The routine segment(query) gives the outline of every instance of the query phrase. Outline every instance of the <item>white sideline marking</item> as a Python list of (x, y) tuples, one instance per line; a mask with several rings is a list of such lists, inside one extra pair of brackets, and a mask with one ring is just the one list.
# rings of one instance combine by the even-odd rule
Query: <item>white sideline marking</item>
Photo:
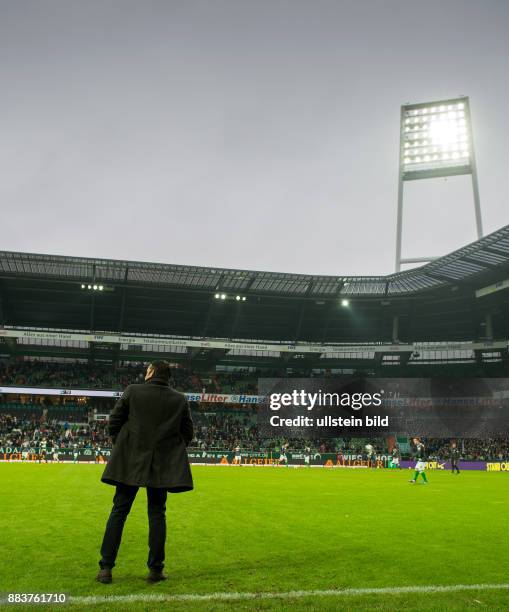
[(74, 604), (89, 604), (87, 605), (110, 603), (153, 602), (196, 602), (219, 601), (234, 601), (272, 599), (293, 599), (309, 597), (341, 597), (365, 595), (377, 595), (415, 593), (445, 593), (463, 591), (468, 591), (509, 589), (509, 582), (500, 584), (486, 584), (411, 586), (371, 588), (357, 588), (314, 590), (301, 590), (282, 592), (221, 592), (201, 594), (141, 594), (101, 596), (69, 596), (68, 603)]

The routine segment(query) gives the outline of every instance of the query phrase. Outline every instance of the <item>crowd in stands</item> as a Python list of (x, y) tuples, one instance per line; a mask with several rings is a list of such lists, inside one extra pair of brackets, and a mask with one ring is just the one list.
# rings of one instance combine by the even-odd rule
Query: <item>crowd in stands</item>
[[(468, 461), (505, 460), (509, 460), (509, 438), (501, 438), (499, 439), (464, 439), (459, 442), (458, 445), (462, 459)], [(426, 443), (428, 451), (430, 457), (435, 457), (438, 459), (448, 458), (450, 450), (450, 445), (449, 441), (441, 440), (427, 440)]]
[[(195, 427), (195, 436), (192, 446), (201, 450), (219, 450), (232, 449), (239, 445), (244, 451), (266, 451), (275, 452), (279, 450), (283, 444), (287, 444), (289, 449), (299, 452), (308, 447), (319, 453), (363, 454), (366, 440), (360, 439), (351, 439), (305, 440), (301, 438), (276, 438), (263, 436), (258, 426), (256, 410), (252, 411), (235, 411), (221, 412), (193, 412), (193, 419)], [(382, 452), (386, 452), (387, 442), (383, 439), (376, 439), (375, 444)]]
[(241, 443), (245, 450), (259, 450), (263, 445), (263, 441), (256, 423), (256, 415), (250, 414), (228, 414), (224, 412), (216, 413), (193, 413), (193, 418), (195, 430), (195, 438), (192, 445), (201, 450), (213, 450), (230, 449)]
[[(195, 437), (190, 448), (203, 451), (233, 451), (237, 445), (244, 451), (254, 451), (277, 452), (283, 444), (287, 444), (290, 452), (302, 452), (306, 446), (310, 446), (314, 452), (344, 455), (362, 455), (368, 440), (360, 438), (356, 439), (330, 439), (326, 441), (308, 441), (300, 439), (283, 439), (262, 437), (256, 421), (256, 412), (193, 412), (193, 419), (195, 426)], [(92, 449), (111, 447), (111, 441), (107, 429), (107, 421), (93, 420), (91, 413), (82, 412), (80, 418), (73, 414), (65, 415), (64, 419), (53, 418), (46, 412), (40, 415), (19, 412), (14, 414), (3, 412), (5, 405), (0, 411), (0, 447), (20, 447), (24, 445), (37, 446), (40, 441), (45, 440), (49, 446), (63, 450), (75, 447)], [(509, 460), (509, 438), (483, 440), (475, 439), (466, 439), (457, 441), (462, 460)], [(450, 440), (431, 439), (425, 441), (430, 458), (445, 460), (449, 458), (450, 450)], [(368, 441), (375, 447), (377, 454), (388, 454), (387, 440), (381, 438)]]
[[(80, 405), (76, 399), (63, 396), (45, 396), (27, 395), (15, 400), (6, 394), (0, 401), (0, 446), (18, 445), (24, 441), (36, 442), (44, 438), (64, 448), (76, 445), (89, 448), (111, 445), (106, 422), (96, 419), (94, 408), (99, 407), (106, 413), (113, 407), (114, 399), (90, 398)], [(256, 406), (245, 406), (242, 411), (239, 406), (193, 403), (193, 417), (195, 424), (195, 437), (191, 448), (202, 450), (233, 450), (237, 445), (247, 451), (278, 451), (286, 442), (293, 451), (299, 452), (309, 445), (313, 450), (322, 453), (363, 454), (366, 440), (360, 439), (314, 441), (308, 442), (298, 439), (266, 438), (258, 428)], [(113, 369), (111, 365), (81, 361), (52, 361), (32, 359), (0, 360), (0, 386), (23, 386), (121, 390), (129, 384), (144, 382), (145, 364), (122, 363)], [(206, 393), (235, 393), (256, 394), (259, 372), (251, 370), (225, 371), (204, 374), (182, 367), (174, 367), (172, 385), (179, 391)], [(509, 438), (479, 440), (475, 439), (462, 440), (459, 445), (463, 460), (507, 460), (509, 456)], [(449, 456), (450, 444), (449, 440), (426, 440), (429, 456), (444, 459)], [(372, 441), (378, 453), (388, 453), (387, 442), (383, 439)]]
[[(0, 386), (19, 386), (96, 389), (123, 390), (127, 385), (143, 382), (146, 366), (140, 363), (134, 364), (126, 362), (114, 368), (107, 364), (91, 363), (82, 361), (64, 362), (33, 360), (0, 360)], [(172, 371), (172, 384), (177, 390), (188, 392), (232, 394), (230, 393), (256, 394), (256, 386), (257, 373), (244, 371), (216, 372), (205, 375), (183, 367), (175, 367)]]
[(111, 442), (103, 423), (98, 422), (82, 423), (62, 422), (55, 419), (44, 419), (10, 414), (0, 413), (0, 447), (21, 447), (25, 445), (37, 447), (43, 439), (47, 442), (48, 447), (54, 447), (63, 450), (72, 448), (76, 445), (81, 448), (93, 448), (110, 446)]

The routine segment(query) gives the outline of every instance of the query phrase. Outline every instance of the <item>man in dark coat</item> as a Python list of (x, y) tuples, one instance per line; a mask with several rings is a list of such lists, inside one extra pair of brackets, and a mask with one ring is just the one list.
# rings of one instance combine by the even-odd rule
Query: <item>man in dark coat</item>
[(166, 578), (163, 572), (165, 554), (166, 524), (165, 516), (167, 492), (177, 493), (192, 490), (193, 482), (186, 449), (193, 437), (193, 426), (188, 402), (185, 396), (170, 387), (170, 363), (163, 361), (155, 361), (148, 366), (144, 383), (129, 385), (110, 414), (109, 431), (114, 443), (112, 452), (102, 477), (103, 482), (116, 486), (113, 507), (108, 520), (101, 548), (100, 570), (97, 576), (98, 582), (109, 583), (113, 580), (111, 571), (114, 566), (122, 535), (123, 527), (139, 488), (146, 487), (147, 491), (149, 530), (148, 582), (157, 582)]

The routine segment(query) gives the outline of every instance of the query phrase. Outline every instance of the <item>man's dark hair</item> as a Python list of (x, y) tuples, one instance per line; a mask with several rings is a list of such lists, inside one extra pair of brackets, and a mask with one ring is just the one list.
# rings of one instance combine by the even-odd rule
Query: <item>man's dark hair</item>
[(171, 368), (170, 363), (164, 360), (157, 360), (150, 363), (148, 367), (152, 367), (154, 372), (153, 377), (165, 379), (165, 380), (169, 381), (171, 377)]

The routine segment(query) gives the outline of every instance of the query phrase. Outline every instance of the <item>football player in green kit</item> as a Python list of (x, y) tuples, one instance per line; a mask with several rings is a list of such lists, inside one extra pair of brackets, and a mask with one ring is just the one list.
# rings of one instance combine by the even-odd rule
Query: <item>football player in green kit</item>
[(417, 437), (412, 439), (415, 446), (415, 457), (416, 461), (414, 478), (409, 481), (411, 483), (416, 483), (418, 479), (419, 475), (421, 475), (423, 480), (423, 484), (428, 484), (427, 478), (425, 473), (426, 461), (426, 452), (424, 444)]

